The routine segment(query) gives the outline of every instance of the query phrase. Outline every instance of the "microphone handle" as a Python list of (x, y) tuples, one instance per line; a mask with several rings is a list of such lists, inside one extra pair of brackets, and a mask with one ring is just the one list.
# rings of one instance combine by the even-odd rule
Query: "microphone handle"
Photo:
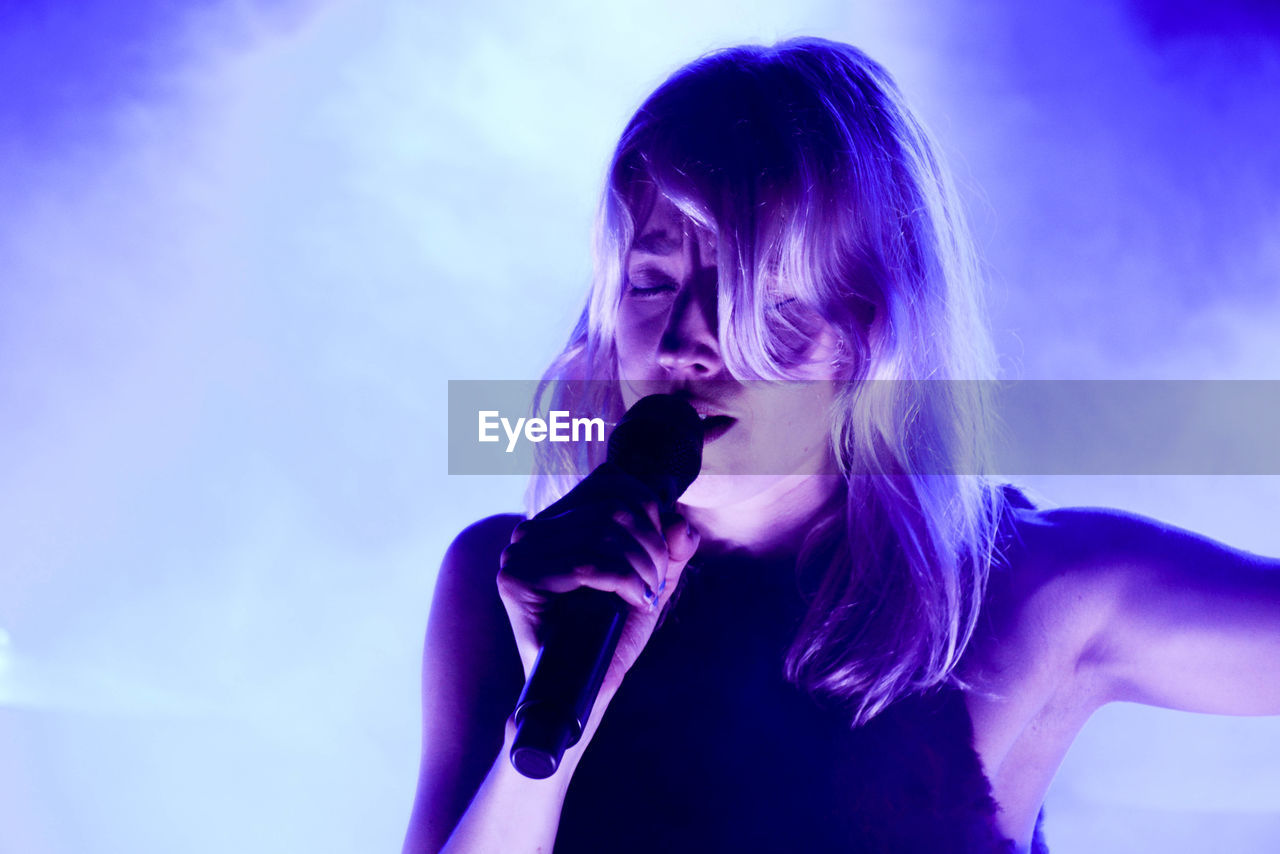
[[(583, 587), (551, 600), (543, 620), (543, 645), (516, 707), (514, 718), (516, 733), (509, 758), (518, 771), (529, 778), (544, 779), (556, 771), (566, 749), (579, 741), (620, 638), (629, 609), (625, 602), (614, 594)], [(654, 496), (664, 511), (670, 510), (684, 490), (695, 480), (701, 467), (702, 429), (698, 414), (686, 400), (666, 395), (650, 395), (638, 401), (625, 413), (609, 439), (606, 461), (586, 478), (597, 484), (619, 477), (641, 482)], [(578, 490), (583, 488), (586, 481), (542, 513), (552, 514)]]
[(514, 716), (517, 730), (509, 758), (519, 773), (532, 779), (543, 779), (552, 775), (560, 764), (564, 751), (580, 740), (623, 629), (628, 608), (623, 600), (614, 594), (589, 588), (579, 588), (553, 600), (546, 619), (547, 635), (529, 678), (519, 698)]

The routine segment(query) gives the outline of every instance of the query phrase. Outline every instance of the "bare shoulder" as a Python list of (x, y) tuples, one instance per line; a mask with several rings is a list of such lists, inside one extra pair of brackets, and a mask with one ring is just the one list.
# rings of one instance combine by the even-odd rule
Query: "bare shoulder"
[(1074, 507), (1044, 510), (1015, 508), (997, 567), (993, 567), (980, 625), (963, 665), (975, 743), (1001, 808), (1001, 823), (1016, 840), (1028, 838), (1043, 795), (1071, 741), (1092, 712), (1107, 702), (1122, 700), (1191, 711), (1232, 714), (1280, 714), (1280, 664), (1280, 613), (1280, 561), (1233, 548), (1203, 535), (1135, 514), (1111, 509)]
[(1089, 644), (1107, 600), (1106, 550), (1099, 539), (1119, 536), (1106, 530), (1115, 522), (1110, 512), (1083, 508), (1046, 509), (1011, 507), (997, 559), (990, 576), (979, 627), (966, 660), (970, 670), (987, 693), (1004, 697), (1031, 692), (1043, 703), (1043, 694), (1072, 674)]
[(1017, 641), (1020, 632), (1032, 632), (1039, 641), (1053, 640), (1055, 651), (1067, 658), (1085, 654), (1088, 643), (1107, 622), (1128, 588), (1161, 562), (1161, 556), (1184, 551), (1208, 540), (1143, 516), (1109, 508), (1069, 507), (1050, 509), (1013, 508), (1009, 537), (991, 576), (986, 607), (988, 614), (987, 625), (1005, 642)]
[[(467, 705), (473, 708), (507, 692), (522, 673), (496, 583), (501, 552), (509, 542), (512, 529), (524, 518), (514, 514), (501, 514), (481, 520), (461, 531), (446, 551), (437, 580), (428, 626), (424, 659), (424, 699), (427, 721), (452, 721), (457, 725), (456, 710)], [(505, 672), (508, 678), (494, 679), (495, 673)]]
[[(1277, 561), (1239, 550), (1204, 536), (1141, 515), (1108, 508), (1070, 507), (1050, 509), (1015, 508), (997, 564), (992, 570), (978, 630), (965, 661), (978, 704), (990, 701), (1006, 712), (1015, 705), (1023, 716), (1053, 714), (1070, 731), (1106, 702), (1127, 700), (1202, 711), (1223, 711), (1249, 707), (1207, 676), (1240, 657), (1242, 648), (1261, 654), (1250, 638), (1276, 635), (1257, 629), (1280, 622), (1280, 573)], [(1206, 675), (1201, 689), (1192, 677), (1196, 661)]]
[(978, 630), (962, 665), (975, 745), (1000, 808), (1001, 828), (1013, 839), (1028, 843), (1047, 787), (1072, 741), (1093, 711), (1107, 700), (1107, 684), (1089, 664), (1113, 610), (1121, 574), (1112, 571), (1116, 555), (1128, 550), (1133, 539), (1156, 534), (1155, 523), (1112, 511), (1087, 508), (1040, 509), (1012, 507), (997, 563), (992, 570)]
[(506, 703), (506, 695), (519, 688), (523, 673), (496, 583), (501, 553), (509, 542), (512, 530), (524, 518), (513, 513), (486, 517), (463, 530), (448, 547), (440, 568), (428, 623), (424, 661), (424, 702), (428, 722), (466, 726), (470, 722), (457, 716), (457, 710), (468, 707), (473, 715), (480, 707)]
[(518, 514), (497, 514), (480, 520), (467, 527), (456, 536), (448, 548), (442, 561), (440, 583), (470, 585), (492, 585), (496, 576), (502, 550), (508, 545), (513, 530), (525, 517)]
[[(1107, 687), (1092, 668), (1125, 586), (1124, 555), (1142, 552), (1141, 540), (1162, 536), (1158, 522), (1102, 508), (1055, 508), (1011, 507), (997, 559), (992, 568), (978, 628), (964, 662), (966, 680), (974, 687), (969, 699), (978, 741), (988, 740), (986, 760), (998, 767), (1008, 753), (1028, 752), (1028, 733), (1036, 733), (1036, 742), (1054, 743), (1053, 755), (1066, 746), (1091, 713), (1108, 700)], [(1047, 764), (1056, 768), (1056, 754)]]
[[(456, 536), (444, 555), (435, 587), (427, 637), (428, 652), (436, 648), (427, 665), (444, 654), (449, 658), (473, 659), (477, 656), (496, 654), (507, 620), (498, 595), (496, 581), (502, 551), (509, 543), (512, 530), (524, 518), (515, 514), (502, 514), (485, 518), (469, 526)], [(460, 663), (467, 665), (478, 663), (472, 659)]]
[(1069, 507), (1049, 509), (1015, 509), (1002, 564), (993, 570), (987, 604), (991, 622), (1007, 631), (1034, 629), (1086, 660), (1103, 652), (1095, 648), (1121, 616), (1130, 622), (1160, 606), (1162, 595), (1177, 594), (1181, 602), (1194, 603), (1196, 592), (1211, 596), (1224, 585), (1244, 581), (1252, 574), (1273, 574), (1276, 561), (1236, 549), (1202, 535), (1147, 517), (1117, 509), (1090, 507)]
[(521, 515), (505, 514), (488, 517), (464, 529), (447, 549), (437, 579), (425, 641), (422, 678), (423, 733), (420, 775), (405, 850), (439, 850), (500, 750), (505, 720), (514, 707), (523, 679), (523, 670), (496, 584), (500, 555)]

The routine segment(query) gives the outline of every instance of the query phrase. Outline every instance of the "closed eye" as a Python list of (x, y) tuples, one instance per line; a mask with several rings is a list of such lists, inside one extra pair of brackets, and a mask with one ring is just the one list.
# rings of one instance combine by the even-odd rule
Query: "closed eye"
[(643, 274), (628, 278), (626, 289), (627, 295), (639, 298), (653, 298), (676, 292), (679, 287), (675, 281), (667, 276), (648, 271)]

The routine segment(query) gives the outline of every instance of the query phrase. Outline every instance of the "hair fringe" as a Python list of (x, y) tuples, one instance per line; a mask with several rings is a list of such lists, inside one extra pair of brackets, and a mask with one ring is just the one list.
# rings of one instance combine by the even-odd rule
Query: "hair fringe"
[[(766, 294), (770, 278), (784, 278), (802, 303), (836, 331), (852, 372), (837, 397), (831, 426), (832, 448), (847, 484), (844, 504), (815, 526), (800, 552), (801, 572), (819, 574), (807, 614), (785, 661), (786, 676), (810, 692), (848, 707), (853, 724), (864, 723), (904, 695), (959, 681), (955, 670), (976, 629), (1004, 500), (1002, 490), (984, 480), (988, 408), (981, 381), (992, 377), (994, 361), (984, 323), (978, 267), (956, 192), (935, 145), (884, 69), (852, 46), (816, 39), (795, 39), (770, 47), (741, 46), (706, 55), (676, 72), (646, 100), (627, 125), (615, 152), (595, 227), (593, 286), (578, 324), (537, 388), (534, 410), (574, 409), (616, 420), (623, 412), (613, 343), (626, 254), (636, 227), (660, 193), (693, 223), (716, 233), (720, 346), (729, 372), (737, 379), (786, 380), (794, 341), (806, 331), (803, 319), (772, 314)], [(549, 505), (597, 463), (588, 447), (543, 442), (527, 495), (530, 513)]]

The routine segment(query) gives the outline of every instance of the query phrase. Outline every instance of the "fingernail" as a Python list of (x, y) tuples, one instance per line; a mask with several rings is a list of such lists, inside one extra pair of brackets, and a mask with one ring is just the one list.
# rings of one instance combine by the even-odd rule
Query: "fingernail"
[(646, 583), (644, 590), (644, 598), (650, 605), (652, 608), (656, 603), (656, 595)]
[(667, 585), (667, 581), (665, 577), (661, 581), (658, 590), (659, 595), (666, 590)]

